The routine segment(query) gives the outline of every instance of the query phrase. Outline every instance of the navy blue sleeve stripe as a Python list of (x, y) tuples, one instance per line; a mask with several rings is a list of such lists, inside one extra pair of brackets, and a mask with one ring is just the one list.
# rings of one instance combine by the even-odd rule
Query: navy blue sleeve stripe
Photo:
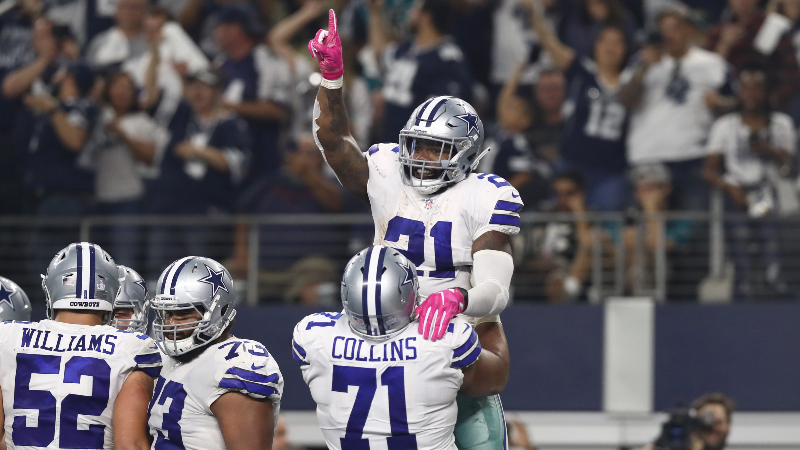
[(253, 382), (258, 383), (264, 384), (271, 383), (276, 383), (280, 380), (278, 374), (265, 375), (254, 372), (248, 370), (235, 367), (230, 367), (226, 372), (227, 374), (231, 374), (243, 379)]
[(379, 151), (379, 149), (378, 144), (374, 144), (368, 149), (369, 155), (372, 155), (378, 151)]
[(453, 357), (457, 359), (473, 347), (477, 339), (477, 335), (473, 330), (468, 340), (462, 345), (454, 350)]
[(510, 216), (506, 215), (498, 214), (493, 214), (491, 217), (490, 224), (507, 225), (519, 227), (521, 226), (521, 222), (519, 217)]
[(293, 358), (298, 364), (303, 365), (307, 365), (310, 364), (299, 357), (296, 351), (293, 351), (292, 354)]
[(222, 379), (219, 384), (220, 387), (234, 389), (247, 392), (265, 397), (267, 397), (278, 393), (277, 389), (270, 387), (237, 379)]
[(517, 203), (499, 200), (496, 205), (495, 209), (506, 211), (517, 212), (522, 211), (523, 205)]
[(463, 368), (468, 366), (476, 361), (480, 355), (482, 349), (479, 342), (478, 343), (474, 350), (467, 356), (463, 359), (452, 363), (450, 367), (459, 368)]
[(138, 370), (142, 371), (143, 372), (149, 376), (153, 378), (157, 378), (160, 375), (161, 369), (160, 365), (159, 367), (145, 368), (139, 368)]
[(161, 354), (159, 353), (151, 353), (153, 354), (137, 355), (133, 358), (136, 364), (147, 364), (158, 363), (162, 361)]
[(306, 356), (306, 352), (300, 345), (296, 343), (296, 342), (293, 338), (292, 343), (294, 348), (301, 357), (305, 358)]

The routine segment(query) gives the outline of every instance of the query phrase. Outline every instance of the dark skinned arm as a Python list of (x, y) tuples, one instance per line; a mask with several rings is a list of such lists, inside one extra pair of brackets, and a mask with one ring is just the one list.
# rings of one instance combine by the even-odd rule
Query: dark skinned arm
[(114, 443), (117, 450), (145, 450), (150, 449), (148, 421), (148, 407), (153, 393), (154, 385), (153, 378), (141, 371), (134, 371), (125, 381), (116, 399), (112, 416), (112, 422), (114, 433)]
[(274, 412), (272, 403), (269, 399), (257, 400), (237, 392), (229, 392), (219, 397), (211, 406), (211, 410), (218, 422), (227, 450), (272, 450), (274, 427)]
[(509, 236), (507, 234), (497, 231), (489, 231), (478, 237), (473, 243), (472, 248), (472, 252), (473, 256), (477, 252), (483, 250), (494, 250), (504, 252), (510, 254), (511, 256), (512, 252)]
[(508, 380), (510, 364), (510, 357), (507, 343), (502, 324), (497, 322), (485, 322), (477, 325), (475, 329), (482, 347), (481, 353), (477, 361), (463, 370), (464, 377), (460, 391), (461, 394), (473, 397), (482, 397), (499, 394), (504, 388)]
[(359, 148), (350, 131), (349, 123), (341, 88), (337, 89), (328, 89), (320, 86), (317, 96), (320, 114), (314, 121), (319, 128), (315, 133), (328, 163), (335, 173), (345, 189), (361, 201), (368, 203), (367, 184), (369, 176), (369, 169), (367, 160)]

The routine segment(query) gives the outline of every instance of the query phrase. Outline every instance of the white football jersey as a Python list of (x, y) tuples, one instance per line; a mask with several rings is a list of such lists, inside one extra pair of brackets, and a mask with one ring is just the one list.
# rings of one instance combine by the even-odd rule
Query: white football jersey
[(283, 379), (277, 364), (263, 345), (255, 341), (232, 337), (225, 341), (211, 345), (193, 359), (184, 363), (165, 355), (161, 374), (157, 381), (150, 405), (149, 428), (153, 440), (152, 449), (225, 449), (225, 443), (216, 418), (211, 411), (211, 405), (221, 396), (229, 392), (238, 392), (256, 399), (270, 398), (274, 408), (274, 421), (277, 422), (283, 385)]
[(46, 320), (39, 322), (7, 322), (0, 325), (0, 380), (5, 418), (5, 440), (9, 449), (113, 449), (112, 413), (117, 396), (127, 377), (135, 370), (142, 370), (154, 377), (158, 375), (161, 364), (161, 355), (152, 339), (142, 334), (119, 330), (110, 326), (87, 326)]
[(477, 238), (489, 231), (498, 231), (509, 235), (518, 234), (520, 227), (520, 212), (524, 205), (518, 192), (503, 178), (490, 174), (471, 174), (464, 180), (436, 194), (429, 196), (422, 195), (403, 183), (398, 144), (375, 144), (367, 152), (369, 168), (368, 193), (375, 226), (374, 245), (383, 245), (398, 249), (417, 266), (422, 298), (439, 291), (453, 287), (471, 288), (472, 245)]
[(317, 405), (317, 417), (329, 450), (364, 448), (375, 450), (402, 449), (433, 450), (456, 450), (454, 432), (457, 415), (456, 397), (464, 377), (461, 369), (475, 362), (482, 351), (477, 335), (469, 324), (461, 317), (454, 317), (444, 338), (436, 341), (425, 340), (418, 334), (416, 324), (412, 324), (392, 338), (382, 341), (365, 340), (351, 330), (346, 314), (321, 313), (306, 317), (295, 327), (293, 339), (293, 356), (301, 366), (303, 376)]

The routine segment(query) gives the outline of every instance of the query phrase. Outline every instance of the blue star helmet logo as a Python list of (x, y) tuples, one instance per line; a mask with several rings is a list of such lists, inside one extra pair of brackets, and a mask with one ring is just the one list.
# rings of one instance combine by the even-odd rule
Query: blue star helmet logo
[(397, 264), (402, 268), (405, 273), (405, 277), (402, 283), (401, 282), (401, 286), (405, 285), (413, 281), (414, 279), (414, 275), (415, 275), (412, 268), (411, 268), (410, 264), (405, 264), (405, 265), (398, 262)]
[(142, 279), (137, 281), (136, 281), (133, 283), (139, 286), (144, 290), (145, 294), (146, 297), (148, 290), (144, 280)]
[(466, 123), (468, 128), (467, 135), (472, 134), (473, 130), (478, 131), (478, 116), (474, 114), (470, 113), (465, 113), (467, 114), (455, 115), (454, 117)]
[(208, 272), (208, 276), (200, 279), (198, 281), (208, 284), (212, 286), (212, 297), (216, 296), (218, 290), (221, 289), (229, 293), (229, 291), (223, 280), (224, 271), (220, 270), (219, 272), (215, 271), (211, 268), (208, 265), (204, 264)]
[(12, 310), (15, 310), (15, 308), (11, 297), (17, 293), (16, 291), (8, 290), (2, 282), (0, 282), (0, 304), (7, 303)]

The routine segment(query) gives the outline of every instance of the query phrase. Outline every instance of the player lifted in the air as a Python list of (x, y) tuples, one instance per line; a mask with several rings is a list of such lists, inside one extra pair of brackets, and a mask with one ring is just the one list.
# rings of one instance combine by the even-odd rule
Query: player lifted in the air
[[(327, 161), (344, 187), (356, 197), (370, 203), (375, 224), (375, 243), (396, 248), (417, 266), (423, 302), (418, 309), (420, 331), (426, 340), (442, 338), (452, 317), (461, 313), (474, 318), (490, 317), (494, 321), (507, 304), (513, 268), (509, 236), (519, 232), (522, 202), (517, 191), (505, 180), (494, 175), (473, 173), (484, 153), (484, 126), (471, 105), (455, 97), (435, 97), (418, 106), (400, 132), (398, 144), (377, 144), (363, 154), (351, 136), (342, 94), (343, 61), (335, 14), (330, 10), (328, 31), (320, 30), (308, 48), (317, 58), (323, 79), (314, 108), (313, 134)], [(486, 433), (460, 434), (461, 423), (468, 422), (482, 426), (483, 420), (460, 419), (456, 434), (459, 448), (502, 448), (505, 440), (505, 428), (498, 397), (494, 397), (469, 405), (460, 403), (459, 408), (465, 417), (475, 410), (482, 410), (488, 424)], [(376, 334), (382, 330), (368, 328), (367, 334)]]
[(294, 358), (301, 366), (303, 376), (317, 405), (317, 417), (329, 449), (456, 450), (454, 430), (457, 416), (456, 397), (459, 392), (473, 396), (485, 396), (500, 393), (507, 380), (504, 368), (508, 354), (502, 327), (499, 323), (481, 323), (475, 329), (463, 318), (457, 317), (450, 323), (440, 340), (424, 340), (412, 323), (419, 288), (416, 267), (396, 249), (377, 245), (360, 252), (350, 260), (343, 276), (341, 291), (345, 315), (338, 313), (321, 313), (306, 317), (295, 327), (292, 345)]
[(25, 292), (14, 282), (7, 278), (0, 276), (0, 322), (13, 320), (24, 321), (30, 320), (31, 312), (31, 304), (29, 299)]
[(229, 333), (236, 313), (234, 285), (229, 273), (219, 262), (203, 257), (185, 257), (173, 263), (161, 274), (151, 306), (156, 313), (153, 328), (159, 346), (166, 355), (162, 372), (156, 384), (151, 405), (149, 424), (154, 449), (213, 449), (260, 450), (272, 448), (273, 433), (279, 410), (283, 381), (279, 368), (264, 346), (255, 341), (237, 338)]
[(145, 280), (134, 270), (122, 265), (118, 265), (119, 273), (120, 287), (119, 292), (114, 302), (113, 317), (112, 325), (119, 329), (138, 332), (146, 334), (148, 326), (149, 305), (146, 299), (147, 295), (147, 288)]
[(97, 245), (85, 242), (72, 244), (59, 252), (51, 261), (42, 282), (46, 300), (48, 319), (40, 322), (10, 322), (0, 325), (0, 384), (3, 405), (4, 439), (8, 448), (95, 449), (114, 449), (114, 439), (123, 436), (147, 437), (144, 433), (148, 402), (161, 364), (161, 356), (153, 340), (136, 332), (124, 332), (108, 325), (112, 316), (112, 303), (119, 289), (118, 270), (112, 258)]

